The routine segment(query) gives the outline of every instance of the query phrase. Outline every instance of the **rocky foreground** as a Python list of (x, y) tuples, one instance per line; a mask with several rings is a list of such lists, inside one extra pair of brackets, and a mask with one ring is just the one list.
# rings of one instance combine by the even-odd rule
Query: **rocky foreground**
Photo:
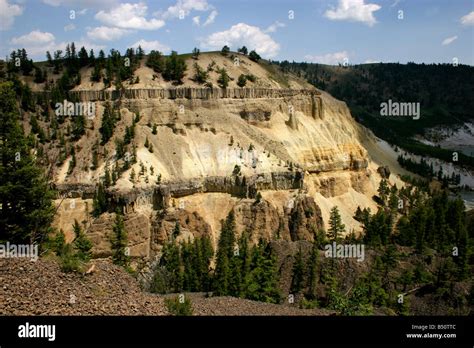
[[(114, 265), (107, 259), (96, 260), (92, 262), (95, 266), (91, 273), (84, 275), (76, 273), (63, 273), (56, 261), (41, 259), (35, 262), (24, 259), (0, 259), (0, 315), (155, 315), (169, 315), (164, 302), (164, 296), (143, 292), (135, 278), (120, 267)], [(276, 305), (229, 297), (219, 297), (207, 298), (202, 294), (189, 294), (193, 305), (194, 315), (327, 315), (332, 313), (321, 309), (305, 310), (287, 305)]]

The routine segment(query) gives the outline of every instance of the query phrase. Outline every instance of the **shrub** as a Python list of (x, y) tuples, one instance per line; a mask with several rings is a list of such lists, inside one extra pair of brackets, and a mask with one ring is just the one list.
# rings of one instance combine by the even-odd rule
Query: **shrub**
[(242, 46), (242, 47), (238, 49), (238, 52), (243, 54), (246, 55), (248, 54), (248, 48), (247, 50), (246, 46)]
[(318, 302), (316, 299), (310, 300), (307, 299), (303, 297), (299, 304), (299, 307), (302, 309), (313, 309), (318, 307)]
[(230, 78), (225, 68), (223, 68), (219, 70), (219, 73), (220, 75), (217, 81), (220, 87), (223, 88), (227, 88), (230, 80)]
[(195, 82), (200, 83), (198, 84), (203, 84), (207, 81), (208, 77), (208, 73), (196, 63), (194, 65), (195, 73), (193, 78)]
[(82, 267), (82, 263), (80, 258), (77, 253), (75, 253), (71, 244), (66, 244), (64, 248), (63, 252), (60, 256), (60, 266), (62, 271), (67, 273), (72, 272), (77, 272), (81, 271)]
[(259, 54), (254, 50), (252, 50), (249, 54), (249, 59), (250, 59), (255, 62), (258, 62), (261, 58)]
[(182, 294), (180, 294), (173, 299), (167, 298), (169, 299), (165, 299), (165, 304), (170, 315), (181, 316), (191, 316), (193, 313), (192, 304), (190, 299)]
[(233, 171), (232, 175), (239, 175), (241, 173), (241, 169), (239, 165), (235, 165)]
[(237, 84), (240, 87), (244, 87), (246, 84), (247, 79), (245, 75), (241, 74), (238, 79)]
[(221, 51), (221, 54), (225, 56), (230, 52), (230, 48), (226, 45), (224, 46), (223, 47)]
[(252, 82), (253, 84), (256, 80), (256, 76), (252, 74), (248, 74), (244, 76), (247, 78), (246, 79)]

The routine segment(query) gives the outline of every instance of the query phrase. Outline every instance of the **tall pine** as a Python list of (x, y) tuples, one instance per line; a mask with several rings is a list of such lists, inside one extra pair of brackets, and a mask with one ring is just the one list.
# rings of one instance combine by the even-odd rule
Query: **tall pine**
[(50, 231), (50, 226), (53, 219), (54, 209), (52, 202), (54, 194), (50, 189), (42, 171), (36, 163), (34, 158), (31, 154), (31, 149), (28, 145), (22, 128), (19, 123), (19, 112), (12, 82), (0, 83), (0, 203), (0, 242), (8, 241), (19, 244), (43, 242)]

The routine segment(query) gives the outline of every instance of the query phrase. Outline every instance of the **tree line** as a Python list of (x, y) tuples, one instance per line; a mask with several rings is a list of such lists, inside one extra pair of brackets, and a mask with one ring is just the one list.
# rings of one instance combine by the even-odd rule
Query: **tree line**
[[(192, 241), (175, 242), (180, 232), (180, 226), (177, 222), (169, 242), (164, 245), (160, 262), (155, 271), (150, 291), (162, 293), (188, 291), (200, 291), (211, 292), (215, 295), (240, 297), (265, 302), (278, 303), (282, 300), (278, 287), (278, 276), (276, 266), (276, 258), (272, 253), (268, 243), (263, 241), (251, 247), (248, 240), (248, 234), (244, 233), (239, 240), (236, 240), (235, 214), (232, 210), (222, 224), (221, 232), (216, 253), (208, 236), (196, 238)], [(215, 257), (215, 266), (211, 268), (211, 262)]]

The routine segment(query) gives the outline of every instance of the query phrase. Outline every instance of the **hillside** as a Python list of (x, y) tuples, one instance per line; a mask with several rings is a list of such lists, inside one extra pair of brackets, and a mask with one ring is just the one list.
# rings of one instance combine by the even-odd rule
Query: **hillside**
[[(41, 260), (34, 263), (28, 260), (15, 260), (1, 259), (0, 264), (0, 278), (3, 284), (0, 288), (0, 295), (5, 301), (0, 302), (0, 315), (118, 315), (131, 316), (140, 315), (153, 316), (170, 315), (164, 303), (164, 299), (171, 296), (160, 296), (143, 292), (135, 279), (122, 268), (111, 264), (106, 260), (94, 260), (94, 272), (86, 275), (76, 274), (66, 274), (61, 271), (57, 263), (50, 260)], [(319, 309), (300, 309), (295, 306), (284, 306), (264, 303), (229, 297), (219, 297), (207, 298), (202, 294), (189, 294), (193, 304), (193, 315), (274, 315), (278, 316), (299, 315), (328, 315), (333, 312)]]
[[(279, 67), (252, 55), (224, 52), (184, 55), (128, 50), (124, 56), (113, 49), (107, 57), (101, 51), (98, 58), (82, 49), (78, 57), (68, 45), (67, 56), (37, 64), (27, 59), (27, 53), (19, 49), (20, 68), (8, 62), (0, 84), (1, 129), (2, 179), (1, 240), (18, 243), (39, 243), (42, 256), (36, 266), (28, 267), (28, 277), (38, 273), (37, 288), (45, 287), (47, 277), (77, 288), (80, 296), (95, 302), (91, 313), (161, 314), (167, 297), (189, 291), (198, 314), (301, 313), (296, 307), (308, 308), (308, 314), (467, 314), (472, 302), (472, 242), (474, 226), (466, 217), (464, 201), (451, 196), (448, 185), (459, 177), (423, 181), (398, 175), (407, 173), (397, 164), (398, 149), (392, 148), (354, 120), (346, 104)], [(10, 310), (31, 312), (31, 302), (23, 301), (24, 284), (20, 282), (13, 287), (4, 286)], [(56, 313), (85, 311), (84, 307), (72, 308), (45, 297)], [(107, 304), (108, 295), (133, 303), (130, 308)], [(106, 286), (115, 275), (120, 288)], [(459, 251), (454, 256), (445, 254), (454, 244)], [(98, 268), (97, 273), (87, 274), (91, 264)], [(153, 303), (149, 311), (141, 309), (144, 303)], [(396, 301), (400, 294), (409, 298), (407, 302)], [(433, 173), (433, 169), (424, 162), (422, 169)], [(17, 263), (3, 267), (17, 270)]]
[[(438, 64), (416, 64), (380, 63), (345, 66), (329, 66), (320, 64), (292, 63), (285, 61), (278, 64), (284, 70), (306, 79), (312, 84), (327, 91), (337, 98), (346, 101), (353, 115), (357, 120), (370, 129), (379, 137), (410, 152), (423, 156), (427, 155), (450, 162), (453, 150), (462, 151), (462, 146), (446, 146), (441, 142), (432, 143), (433, 133), (441, 135), (439, 129), (450, 132), (443, 138), (448, 138), (449, 134), (467, 127), (474, 119), (472, 111), (474, 107), (472, 95), (474, 88), (474, 68), (468, 65)], [(380, 104), (389, 100), (401, 102), (420, 102), (421, 114), (416, 121), (409, 117), (380, 117)], [(473, 158), (460, 153), (459, 165), (474, 168)], [(472, 133), (463, 139), (464, 146), (473, 146)], [(470, 154), (469, 150), (464, 153)]]
[[(380, 178), (377, 167), (389, 163), (393, 173), (405, 173), (393, 159), (379, 154), (371, 159), (361, 142), (375, 149), (379, 148), (375, 138), (354, 121), (346, 105), (294, 75), (287, 73), (263, 60), (257, 62), (242, 54), (210, 52), (198, 56), (182, 55), (186, 68), (180, 83), (166, 80), (149, 66), (149, 57), (132, 57), (134, 77), (120, 82), (120, 93), (116, 82), (105, 88), (107, 70), (100, 82), (90, 81), (94, 67), (86, 66), (71, 72), (53, 73), (56, 68), (44, 62), (38, 65), (51, 78), (42, 83), (35, 83), (33, 77), (19, 76), (28, 84), (40, 103), (45, 95), (62, 102), (63, 98), (56, 96), (53, 84), (71, 84), (64, 79), (66, 75), (76, 83), (64, 97), (94, 104), (96, 111), (94, 117), (66, 117), (53, 120), (45, 111), (25, 119), (24, 126), (27, 133), (31, 131), (40, 135), (39, 157), (49, 168), (49, 174), (61, 194), (66, 193), (71, 196), (58, 198), (55, 226), (65, 231), (68, 240), (73, 239), (72, 226), (75, 220), (81, 221), (93, 240), (96, 255), (107, 255), (107, 237), (114, 216), (105, 214), (98, 219), (91, 219), (92, 199), (98, 183), (108, 176), (107, 190), (109, 199), (124, 207), (126, 227), (133, 227), (131, 256), (151, 256), (160, 249), (159, 242), (167, 239), (177, 218), (182, 223), (183, 237), (209, 232), (213, 245), (217, 245), (220, 222), (231, 209), (237, 209), (238, 233), (248, 229), (252, 220), (252, 240), (269, 239), (279, 230), (283, 239), (311, 238), (316, 228), (326, 228), (331, 208), (338, 205), (347, 232), (360, 232), (360, 223), (352, 218), (357, 207), (377, 209), (371, 197), (376, 193)], [(318, 212), (301, 226), (290, 227), (289, 216), (302, 204)], [(113, 115), (113, 135), (104, 142), (104, 115)], [(195, 64), (208, 71), (206, 85), (195, 81)], [(230, 81), (225, 89), (218, 88), (222, 67), (226, 72)], [(258, 191), (262, 196), (266, 205), (256, 209), (253, 203)], [(236, 84), (240, 75), (252, 76), (242, 88)], [(401, 184), (393, 174), (390, 182)], [(166, 216), (159, 214), (164, 207)]]

